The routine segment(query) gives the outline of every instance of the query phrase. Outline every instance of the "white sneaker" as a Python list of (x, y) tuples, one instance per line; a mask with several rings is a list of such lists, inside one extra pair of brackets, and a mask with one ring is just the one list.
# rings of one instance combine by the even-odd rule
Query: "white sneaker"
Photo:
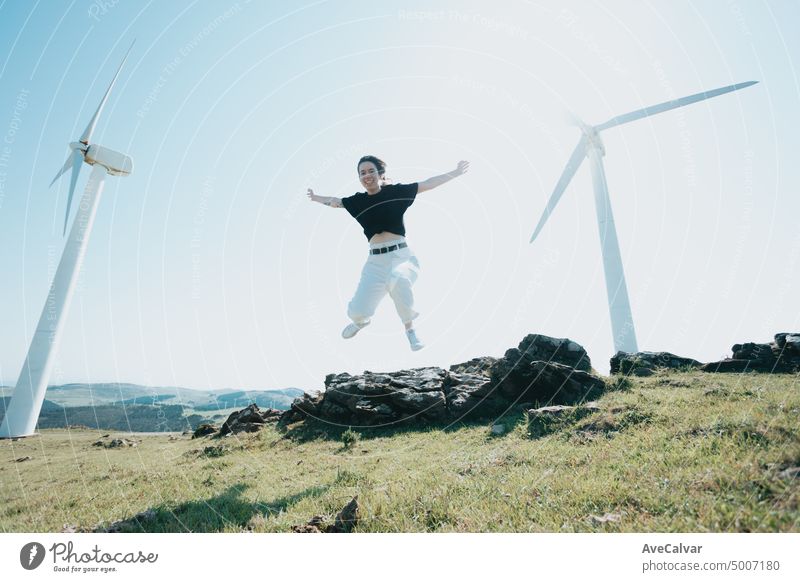
[(425, 347), (424, 344), (417, 337), (414, 329), (406, 330), (406, 334), (410, 344), (412, 351), (416, 351), (420, 350)]
[(353, 323), (349, 324), (343, 329), (341, 334), (343, 338), (348, 339), (353, 338), (360, 330), (370, 324), (370, 320), (365, 323), (359, 324)]

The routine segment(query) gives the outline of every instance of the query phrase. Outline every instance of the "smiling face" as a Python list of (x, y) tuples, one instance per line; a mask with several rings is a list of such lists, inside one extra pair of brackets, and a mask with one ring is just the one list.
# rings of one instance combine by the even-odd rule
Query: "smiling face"
[(383, 183), (383, 175), (379, 173), (377, 166), (373, 162), (367, 161), (359, 163), (358, 171), (361, 184), (364, 186), (368, 193), (372, 194), (376, 193), (380, 190)]

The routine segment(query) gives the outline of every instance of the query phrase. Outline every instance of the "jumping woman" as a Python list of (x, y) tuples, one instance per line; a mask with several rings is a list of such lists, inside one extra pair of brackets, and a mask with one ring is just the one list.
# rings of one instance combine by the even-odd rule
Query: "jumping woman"
[(361, 184), (367, 190), (344, 198), (318, 196), (309, 188), (307, 194), (310, 200), (335, 208), (344, 208), (359, 222), (369, 243), (370, 250), (356, 291), (348, 306), (347, 315), (353, 321), (342, 330), (342, 337), (346, 339), (354, 337), (360, 329), (368, 325), (379, 303), (388, 292), (392, 298), (398, 314), (404, 325), (411, 349), (415, 351), (422, 349), (425, 345), (417, 338), (412, 321), (420, 315), (414, 308), (412, 288), (419, 271), (419, 262), (406, 241), (403, 215), (418, 194), (435, 188), (465, 173), (469, 167), (468, 161), (460, 161), (455, 170), (417, 183), (405, 184), (392, 184), (385, 182), (386, 163), (373, 156), (364, 156), (358, 162), (357, 169)]

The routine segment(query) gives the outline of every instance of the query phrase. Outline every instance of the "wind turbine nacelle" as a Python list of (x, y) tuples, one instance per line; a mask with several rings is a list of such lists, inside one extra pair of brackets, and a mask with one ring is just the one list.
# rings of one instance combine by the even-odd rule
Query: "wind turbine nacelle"
[(85, 156), (85, 162), (91, 165), (98, 164), (106, 168), (109, 174), (117, 176), (126, 176), (132, 173), (133, 167), (133, 162), (132, 158), (126, 155), (104, 147), (96, 145), (90, 145), (86, 151)]

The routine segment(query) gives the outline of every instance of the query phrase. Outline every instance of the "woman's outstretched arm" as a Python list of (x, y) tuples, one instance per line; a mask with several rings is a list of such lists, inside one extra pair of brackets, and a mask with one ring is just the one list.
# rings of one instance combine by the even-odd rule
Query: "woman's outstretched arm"
[(456, 169), (450, 172), (427, 179), (418, 183), (418, 193), (433, 189), (465, 173), (469, 168), (469, 162), (462, 160), (458, 164)]
[(343, 208), (342, 202), (340, 198), (319, 196), (314, 194), (313, 190), (309, 188), (307, 194), (307, 195), (311, 201), (316, 202), (329, 206), (333, 208)]

